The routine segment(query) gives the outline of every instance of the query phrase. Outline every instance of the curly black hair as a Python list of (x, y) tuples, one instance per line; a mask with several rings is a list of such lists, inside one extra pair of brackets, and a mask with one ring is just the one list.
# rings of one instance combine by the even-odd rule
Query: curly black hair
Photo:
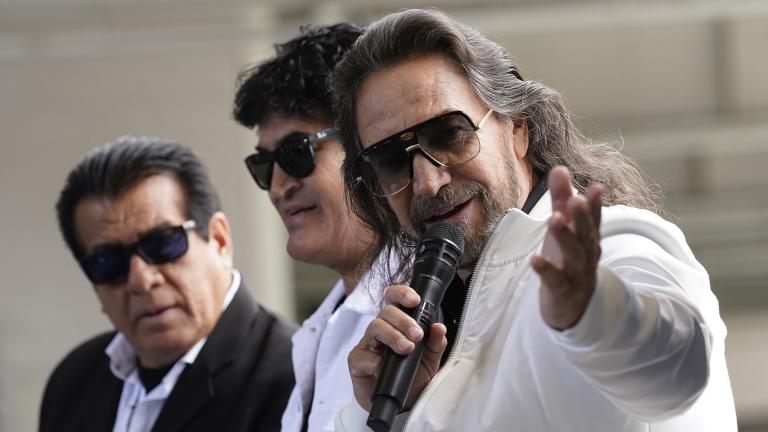
[(333, 98), (327, 79), (335, 67), (355, 41), (363, 33), (363, 27), (348, 22), (325, 26), (301, 26), (299, 36), (285, 43), (275, 45), (276, 56), (262, 63), (248, 66), (238, 75), (236, 86), (233, 114), (236, 121), (246, 127), (251, 128), (261, 123), (267, 115), (274, 113), (287, 116), (297, 116), (310, 119), (333, 118)]

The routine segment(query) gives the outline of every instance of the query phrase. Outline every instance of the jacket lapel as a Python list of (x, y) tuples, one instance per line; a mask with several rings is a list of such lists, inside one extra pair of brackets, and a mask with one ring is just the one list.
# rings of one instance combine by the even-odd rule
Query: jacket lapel
[(108, 431), (113, 429), (121, 394), (123, 382), (112, 375), (108, 367), (99, 381), (104, 383), (104, 387), (100, 387), (97, 391), (89, 392), (90, 396), (84, 404), (87, 408), (88, 415), (86, 416), (87, 420), (83, 425), (87, 431)]
[(154, 426), (152, 431), (179, 431), (196, 416), (200, 410), (215, 396), (213, 384), (209, 366), (204, 364), (199, 357), (194, 363), (185, 368), (165, 404)]
[(153, 431), (171, 432), (180, 430), (200, 415), (200, 411), (216, 397), (216, 375), (236, 357), (244, 339), (252, 316), (256, 307), (247, 292), (247, 288), (241, 283), (237, 293), (220, 318), (193, 364), (187, 366), (180, 376), (154, 426)]

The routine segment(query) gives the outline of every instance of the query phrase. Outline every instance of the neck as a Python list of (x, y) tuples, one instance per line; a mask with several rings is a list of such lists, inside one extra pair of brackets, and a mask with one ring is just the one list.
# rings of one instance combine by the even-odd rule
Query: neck
[(357, 230), (353, 231), (355, 234), (352, 238), (353, 243), (347, 253), (339, 258), (337, 265), (330, 267), (338, 273), (344, 285), (345, 294), (348, 295), (353, 291), (360, 281), (362, 277), (370, 268), (364, 266), (368, 259), (367, 255), (369, 246), (375, 243), (374, 236), (360, 225)]
[(464, 265), (460, 267), (456, 270), (456, 273), (462, 281), (466, 282), (470, 275), (471, 275), (474, 268), (477, 262), (478, 261), (475, 261), (470, 264)]
[(360, 281), (365, 270), (362, 268), (362, 264), (365, 260), (365, 257), (359, 254), (353, 259), (346, 259), (342, 261), (350, 264), (346, 266), (339, 266), (333, 268), (339, 275), (342, 280), (344, 287), (345, 294), (348, 295), (354, 290)]
[(137, 351), (136, 355), (139, 365), (147, 369), (158, 369), (171, 366), (180, 358), (182, 357), (184, 353), (169, 352), (157, 353), (141, 353)]
[(350, 295), (351, 293), (355, 288), (359, 282), (360, 278), (358, 277), (354, 277), (341, 275), (341, 278), (344, 286), (344, 290), (346, 295)]

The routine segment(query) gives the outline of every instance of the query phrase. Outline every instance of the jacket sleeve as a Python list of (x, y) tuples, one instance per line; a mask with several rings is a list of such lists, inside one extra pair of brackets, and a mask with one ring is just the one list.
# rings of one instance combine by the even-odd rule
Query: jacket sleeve
[(696, 261), (677, 227), (653, 215), (603, 226), (601, 245), (603, 251), (598, 270), (597, 285), (586, 311), (575, 327), (562, 332), (550, 329), (550, 335), (569, 361), (618, 407), (629, 414), (647, 421), (658, 421), (680, 414), (693, 404), (706, 386), (710, 371), (710, 357), (713, 341), (724, 338), (725, 328), (719, 316), (717, 301), (710, 289), (708, 275), (702, 266)]
[(61, 399), (60, 383), (59, 374), (54, 372), (49, 378), (45, 388), (40, 408), (38, 428), (38, 432), (44, 432), (55, 431), (56, 427), (56, 409), (57, 401)]

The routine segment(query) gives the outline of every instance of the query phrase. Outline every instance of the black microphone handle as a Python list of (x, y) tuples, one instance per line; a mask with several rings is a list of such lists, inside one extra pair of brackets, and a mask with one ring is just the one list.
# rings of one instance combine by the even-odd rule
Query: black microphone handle
[(386, 432), (390, 430), (396, 415), (402, 411), (429, 336), (431, 326), (435, 321), (444, 295), (461, 261), (464, 247), (464, 234), (459, 226), (439, 222), (427, 229), (418, 246), (413, 266), (413, 275), (409, 285), (421, 298), (418, 306), (411, 309), (400, 307), (422, 328), (423, 336), (412, 352), (405, 356), (396, 354), (392, 349), (387, 348), (372, 397), (372, 406), (366, 424), (376, 432)]
[(388, 348), (383, 361), (380, 375), (372, 398), (373, 404), (368, 418), (367, 425), (376, 432), (385, 432), (390, 430), (395, 417), (403, 408), (429, 336), (430, 328), (437, 318), (438, 309), (448, 286), (437, 277), (427, 274), (421, 274), (412, 280), (411, 285), (421, 296), (421, 302), (416, 308), (401, 308), (421, 326), (424, 336), (415, 346), (414, 350), (407, 355), (400, 355)]

